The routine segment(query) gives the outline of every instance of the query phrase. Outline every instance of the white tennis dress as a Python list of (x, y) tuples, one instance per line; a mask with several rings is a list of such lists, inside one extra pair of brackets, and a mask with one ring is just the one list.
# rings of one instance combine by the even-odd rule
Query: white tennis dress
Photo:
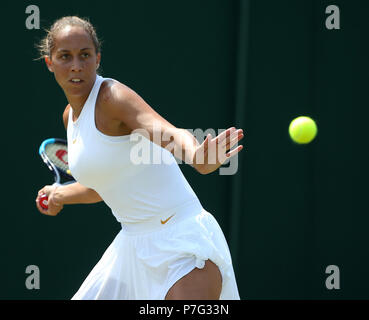
[(95, 83), (77, 120), (73, 122), (73, 110), (70, 108), (67, 132), (68, 144), (68, 159), (70, 170), (77, 181), (84, 185), (97, 191), (104, 201), (111, 209), (118, 222), (122, 223), (122, 228), (72, 299), (142, 299), (159, 300), (164, 298), (173, 284), (196, 267), (203, 268), (206, 260), (210, 259), (218, 266), (222, 275), (222, 284), (221, 299), (240, 299), (228, 246), (222, 231), (214, 217), (203, 208), (196, 195), (186, 180), (172, 154), (168, 151), (153, 143), (143, 135), (107, 136), (97, 129), (95, 123), (95, 105), (102, 81), (111, 80), (97, 75)]

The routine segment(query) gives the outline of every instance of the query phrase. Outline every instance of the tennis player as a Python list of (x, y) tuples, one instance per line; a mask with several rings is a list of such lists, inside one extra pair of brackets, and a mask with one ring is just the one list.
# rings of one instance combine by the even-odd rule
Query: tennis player
[[(230, 128), (213, 138), (209, 135), (201, 145), (189, 131), (177, 128), (160, 116), (134, 91), (118, 81), (98, 75), (97, 70), (101, 61), (100, 43), (94, 28), (88, 20), (74, 16), (60, 18), (54, 23), (41, 43), (40, 50), (48, 68), (65, 94), (68, 104), (62, 116), (67, 131), (69, 168), (77, 182), (69, 185), (58, 186), (46, 186), (39, 191), (36, 201), (37, 208), (42, 214), (56, 216), (65, 204), (95, 203), (103, 200), (123, 227), (72, 298), (79, 299), (240, 299), (228, 246), (222, 231), (214, 217), (204, 209), (196, 195), (184, 177), (176, 161), (155, 163), (138, 163), (132, 159), (132, 151), (138, 142), (131, 137), (140, 129), (142, 141), (146, 141), (151, 152), (160, 152), (163, 157), (181, 160), (191, 165), (201, 174), (208, 174), (218, 169), (227, 158), (235, 156), (243, 146), (232, 149), (243, 136), (242, 130)], [(47, 211), (39, 206), (39, 196), (45, 193), (50, 201)], [(168, 134), (172, 139), (160, 139), (160, 143), (153, 141), (158, 127), (161, 135)], [(216, 163), (209, 161), (209, 149), (215, 147), (217, 151)]]

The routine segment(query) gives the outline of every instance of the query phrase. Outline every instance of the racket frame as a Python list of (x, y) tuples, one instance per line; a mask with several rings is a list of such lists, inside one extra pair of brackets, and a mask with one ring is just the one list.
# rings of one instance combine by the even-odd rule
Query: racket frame
[(49, 158), (46, 153), (46, 146), (50, 144), (58, 143), (67, 146), (67, 142), (65, 139), (55, 138), (51, 138), (44, 140), (41, 144), (39, 148), (39, 153), (43, 161), (54, 175), (55, 184), (60, 185), (61, 181), (62, 177), (66, 182), (62, 184), (67, 184), (75, 182), (74, 178), (72, 176), (62, 169), (57, 167)]

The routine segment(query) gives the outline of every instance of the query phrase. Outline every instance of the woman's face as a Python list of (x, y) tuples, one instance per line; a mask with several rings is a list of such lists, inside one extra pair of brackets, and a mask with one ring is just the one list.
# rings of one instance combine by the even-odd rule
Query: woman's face
[(96, 74), (96, 69), (98, 68), (101, 58), (100, 53), (96, 54), (96, 50), (93, 42), (90, 36), (82, 27), (74, 26), (67, 26), (56, 34), (54, 41), (54, 47), (51, 53), (51, 57), (46, 57), (45, 61), (49, 70), (54, 73), (55, 79), (64, 91), (67, 96), (82, 97), (88, 95), (95, 82)]

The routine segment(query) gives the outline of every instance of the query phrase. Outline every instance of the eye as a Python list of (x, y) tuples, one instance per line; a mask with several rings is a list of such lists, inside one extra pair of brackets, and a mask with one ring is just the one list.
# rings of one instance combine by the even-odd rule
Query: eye
[(69, 56), (69, 54), (64, 54), (60, 56), (61, 59), (66, 60)]
[(84, 53), (81, 55), (85, 58), (87, 58), (91, 55), (88, 53)]

